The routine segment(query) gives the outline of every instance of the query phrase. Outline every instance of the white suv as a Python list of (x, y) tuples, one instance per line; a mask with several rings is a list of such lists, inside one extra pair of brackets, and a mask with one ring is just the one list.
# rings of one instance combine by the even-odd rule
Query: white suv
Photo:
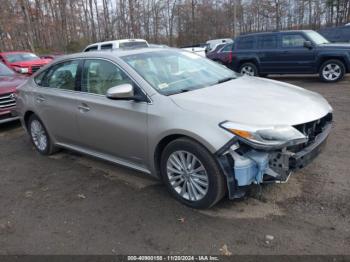
[(116, 40), (101, 42), (92, 44), (87, 46), (83, 51), (83, 52), (96, 51), (107, 50), (121, 48), (138, 48), (149, 47), (149, 45), (147, 41), (143, 39), (122, 39), (120, 40)]

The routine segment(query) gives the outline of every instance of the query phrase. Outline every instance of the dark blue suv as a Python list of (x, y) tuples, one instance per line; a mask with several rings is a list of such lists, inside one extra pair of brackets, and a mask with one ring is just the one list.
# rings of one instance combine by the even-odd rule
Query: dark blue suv
[(232, 58), (232, 62), (228, 67), (243, 74), (257, 76), (266, 76), (269, 74), (318, 74), (323, 81), (330, 82), (335, 82), (341, 80), (345, 74), (350, 72), (350, 44), (332, 44), (320, 34), (311, 30), (300, 30), (296, 31), (289, 31), (251, 34), (238, 37), (235, 41)]

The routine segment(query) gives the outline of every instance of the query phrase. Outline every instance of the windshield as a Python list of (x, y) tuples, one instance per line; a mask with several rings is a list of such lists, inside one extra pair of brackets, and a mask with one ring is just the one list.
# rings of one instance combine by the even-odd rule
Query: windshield
[(0, 76), (11, 76), (16, 74), (10, 69), (6, 66), (4, 64), (0, 63)]
[(11, 63), (23, 61), (28, 61), (40, 59), (39, 57), (34, 54), (30, 53), (16, 53), (12, 54), (9, 54), (5, 55), (6, 58), (9, 63)]
[(328, 40), (318, 33), (314, 31), (310, 31), (306, 32), (306, 33), (313, 42), (318, 45), (324, 44), (328, 44), (329, 42)]
[(202, 88), (234, 79), (238, 77), (236, 73), (208, 59), (199, 56), (191, 52), (170, 50), (163, 50), (165, 51), (150, 52), (132, 55), (122, 57), (122, 59), (134, 69), (155, 89), (162, 94), (166, 95), (170, 95)]
[(119, 47), (122, 48), (137, 48), (148, 47), (148, 44), (144, 41), (133, 41), (131, 42), (123, 42), (119, 44)]

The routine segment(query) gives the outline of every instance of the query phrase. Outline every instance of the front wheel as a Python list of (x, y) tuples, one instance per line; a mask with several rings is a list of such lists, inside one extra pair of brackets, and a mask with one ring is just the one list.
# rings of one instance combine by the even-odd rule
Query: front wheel
[(179, 201), (193, 208), (208, 208), (216, 204), (226, 193), (225, 179), (219, 168), (217, 163), (212, 155), (208, 150), (198, 143), (192, 140), (185, 138), (181, 138), (169, 143), (164, 150), (161, 159), (161, 173), (163, 180), (171, 194)]
[(257, 76), (258, 74), (258, 70), (255, 64), (251, 63), (245, 63), (241, 65), (239, 69), (239, 72), (243, 75), (253, 76)]
[(325, 82), (336, 82), (340, 80), (344, 77), (345, 73), (345, 67), (343, 63), (341, 61), (337, 60), (329, 60), (325, 62), (324, 62), (321, 67), (320, 70), (320, 78)]

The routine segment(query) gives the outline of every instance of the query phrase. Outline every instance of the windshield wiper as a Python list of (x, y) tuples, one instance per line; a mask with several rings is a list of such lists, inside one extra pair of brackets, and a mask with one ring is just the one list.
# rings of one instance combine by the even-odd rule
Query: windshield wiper
[(222, 83), (235, 79), (234, 77), (226, 77), (228, 78), (225, 78), (218, 80), (217, 84), (218, 82), (218, 84)]
[(172, 95), (188, 92), (192, 90), (193, 89), (181, 89), (173, 93), (168, 94), (168, 95)]

